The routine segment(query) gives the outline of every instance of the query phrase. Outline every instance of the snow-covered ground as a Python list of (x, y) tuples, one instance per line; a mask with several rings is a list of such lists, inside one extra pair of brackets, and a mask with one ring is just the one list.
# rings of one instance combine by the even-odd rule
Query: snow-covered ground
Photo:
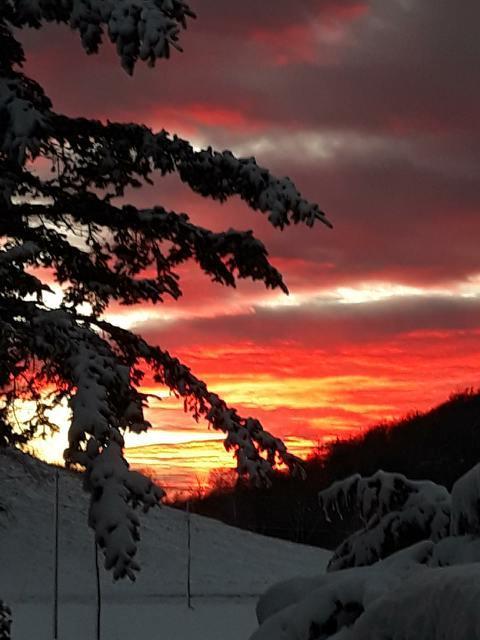
[[(202, 640), (246, 640), (256, 627), (255, 608), (257, 596), (273, 583), (297, 575), (315, 575), (323, 571), (330, 552), (265, 537), (230, 527), (200, 516), (191, 515), (191, 585), (193, 610), (189, 610), (186, 604), (187, 515), (175, 510), (163, 507), (143, 516), (139, 559), (142, 569), (135, 583), (124, 581), (115, 584), (102, 569), (102, 637), (109, 640), (139, 638), (177, 640), (198, 638)], [(0, 454), (0, 597), (11, 606), (13, 613), (13, 640), (52, 639), (53, 600), (54, 468), (22, 455)], [(93, 534), (87, 526), (87, 497), (81, 490), (78, 478), (61, 471), (60, 476), (59, 574), (59, 637), (71, 640), (94, 638), (96, 589)]]

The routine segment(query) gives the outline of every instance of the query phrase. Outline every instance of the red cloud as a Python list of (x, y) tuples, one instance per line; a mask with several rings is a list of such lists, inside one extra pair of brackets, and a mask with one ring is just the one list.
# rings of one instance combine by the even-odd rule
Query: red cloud
[(282, 66), (293, 63), (314, 62), (317, 56), (317, 49), (314, 33), (309, 25), (290, 25), (274, 30), (270, 30), (266, 28), (260, 28), (253, 30), (250, 36), (253, 42), (261, 46), (268, 51), (275, 64)]
[(276, 64), (280, 66), (292, 64), (319, 62), (323, 64), (332, 60), (331, 54), (320, 46), (325, 43), (329, 44), (336, 43), (345, 37), (349, 23), (367, 14), (368, 10), (368, 2), (354, 2), (342, 5), (337, 3), (318, 3), (310, 8), (298, 7), (297, 22), (275, 25), (269, 25), (259, 26), (251, 30), (249, 36), (252, 41), (265, 49)]

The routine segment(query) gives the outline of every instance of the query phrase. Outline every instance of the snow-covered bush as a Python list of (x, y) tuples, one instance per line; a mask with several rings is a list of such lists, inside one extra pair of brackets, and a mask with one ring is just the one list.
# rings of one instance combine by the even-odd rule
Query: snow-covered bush
[[(274, 585), (261, 597), (257, 606), (257, 615), (260, 626), (250, 640), (307, 640), (332, 638), (339, 640), (471, 640), (480, 637), (480, 513), (480, 464), (454, 483), (451, 495), (445, 489), (430, 482), (411, 481), (399, 474), (387, 474), (381, 471), (368, 478), (362, 478), (358, 475), (336, 483), (320, 494), (320, 501), (327, 516), (333, 512), (342, 513), (346, 508), (357, 509), (366, 526), (336, 550), (329, 566), (329, 572), (314, 578), (298, 578)], [(423, 530), (425, 539), (410, 544), (413, 530), (418, 538)]]
[(11, 636), (10, 634), (11, 630), (11, 612), (9, 608), (0, 599), (0, 640), (10, 640)]
[(364, 528), (356, 532), (344, 541), (335, 551), (329, 564), (329, 570), (334, 570), (370, 564), (418, 541), (426, 539), (438, 540), (448, 535), (450, 523), (451, 499), (449, 492), (443, 487), (429, 481), (413, 481), (398, 473), (387, 473), (380, 470), (370, 477), (364, 478), (357, 474), (334, 484), (319, 494), (320, 504), (327, 520), (333, 512), (340, 516), (347, 511), (354, 511), (358, 513), (365, 524)]
[[(17, 38), (25, 27), (39, 28), (47, 22), (64, 23), (79, 32), (86, 53), (97, 52), (105, 36), (114, 43), (122, 65), (130, 74), (140, 60), (153, 65), (156, 59), (169, 57), (171, 47), (179, 49), (180, 33), (193, 13), (184, 0), (5, 0), (0, 3), (0, 357), (0, 445), (19, 443), (10, 408), (19, 397), (35, 401), (37, 410), (22, 434), (27, 439), (48, 425), (48, 408), (68, 398), (72, 413), (66, 456), (67, 463), (86, 467), (86, 484), (92, 495), (90, 521), (115, 577), (134, 576), (138, 522), (134, 507), (158, 505), (164, 492), (130, 471), (123, 455), (124, 431), (141, 432), (150, 426), (143, 415), (148, 398), (137, 390), (147, 366), (155, 379), (185, 401), (185, 409), (225, 434), (225, 447), (236, 455), (238, 472), (258, 482), (265, 482), (277, 462), (296, 469), (299, 461), (253, 417), (242, 417), (173, 356), (136, 335), (105, 322), (101, 315), (112, 301), (125, 305), (179, 298), (182, 292), (177, 269), (191, 259), (215, 282), (234, 287), (238, 279), (249, 278), (288, 292), (280, 273), (270, 264), (265, 246), (248, 231), (229, 229), (221, 234), (193, 224), (185, 213), (170, 211), (160, 206), (141, 210), (128, 203), (118, 204), (129, 188), (152, 182), (152, 174), (175, 174), (196, 193), (222, 202), (235, 194), (256, 210), (266, 214), (271, 225), (280, 229), (291, 224), (330, 224), (317, 205), (304, 199), (289, 178), (276, 178), (252, 158), (237, 158), (230, 151), (195, 150), (189, 142), (163, 130), (157, 133), (144, 126), (67, 117), (56, 112), (41, 86), (21, 72), (25, 52)], [(63, 287), (63, 301), (59, 308), (48, 307), (43, 295), (50, 290), (46, 272)]]

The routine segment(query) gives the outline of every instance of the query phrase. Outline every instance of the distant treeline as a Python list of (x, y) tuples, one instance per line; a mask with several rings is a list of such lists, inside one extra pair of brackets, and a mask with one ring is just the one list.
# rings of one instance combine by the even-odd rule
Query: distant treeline
[[(216, 518), (226, 523), (267, 535), (325, 547), (334, 547), (360, 524), (354, 519), (327, 523), (318, 506), (317, 493), (333, 482), (355, 473), (370, 475), (378, 469), (402, 473), (413, 479), (429, 479), (450, 488), (454, 481), (480, 460), (480, 391), (468, 390), (451, 396), (448, 401), (427, 412), (410, 414), (398, 421), (375, 426), (355, 437), (336, 440), (316, 449), (305, 462), (306, 480), (277, 472), (269, 489), (252, 487), (243, 480), (236, 480), (233, 471), (219, 471), (215, 474), (213, 488), (207, 493), (190, 496), (189, 507), (193, 512)], [(173, 506), (184, 509), (186, 501), (176, 501)]]

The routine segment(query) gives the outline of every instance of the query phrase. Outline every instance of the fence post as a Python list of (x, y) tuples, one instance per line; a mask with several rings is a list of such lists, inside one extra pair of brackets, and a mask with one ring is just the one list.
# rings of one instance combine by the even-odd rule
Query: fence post
[(193, 608), (191, 604), (191, 530), (190, 507), (190, 501), (187, 499), (186, 506), (187, 535), (187, 580), (186, 587), (187, 605), (189, 609)]
[(102, 607), (101, 596), (100, 573), (98, 557), (98, 546), (95, 538), (94, 537), (95, 553), (95, 563), (96, 585), (96, 597), (97, 595), (96, 603), (97, 607), (96, 616), (96, 640), (100, 640), (101, 636), (101, 609)]
[(56, 468), (55, 475), (55, 494), (54, 517), (54, 601), (53, 624), (53, 636), (54, 640), (58, 640), (58, 578), (59, 536), (59, 472)]

